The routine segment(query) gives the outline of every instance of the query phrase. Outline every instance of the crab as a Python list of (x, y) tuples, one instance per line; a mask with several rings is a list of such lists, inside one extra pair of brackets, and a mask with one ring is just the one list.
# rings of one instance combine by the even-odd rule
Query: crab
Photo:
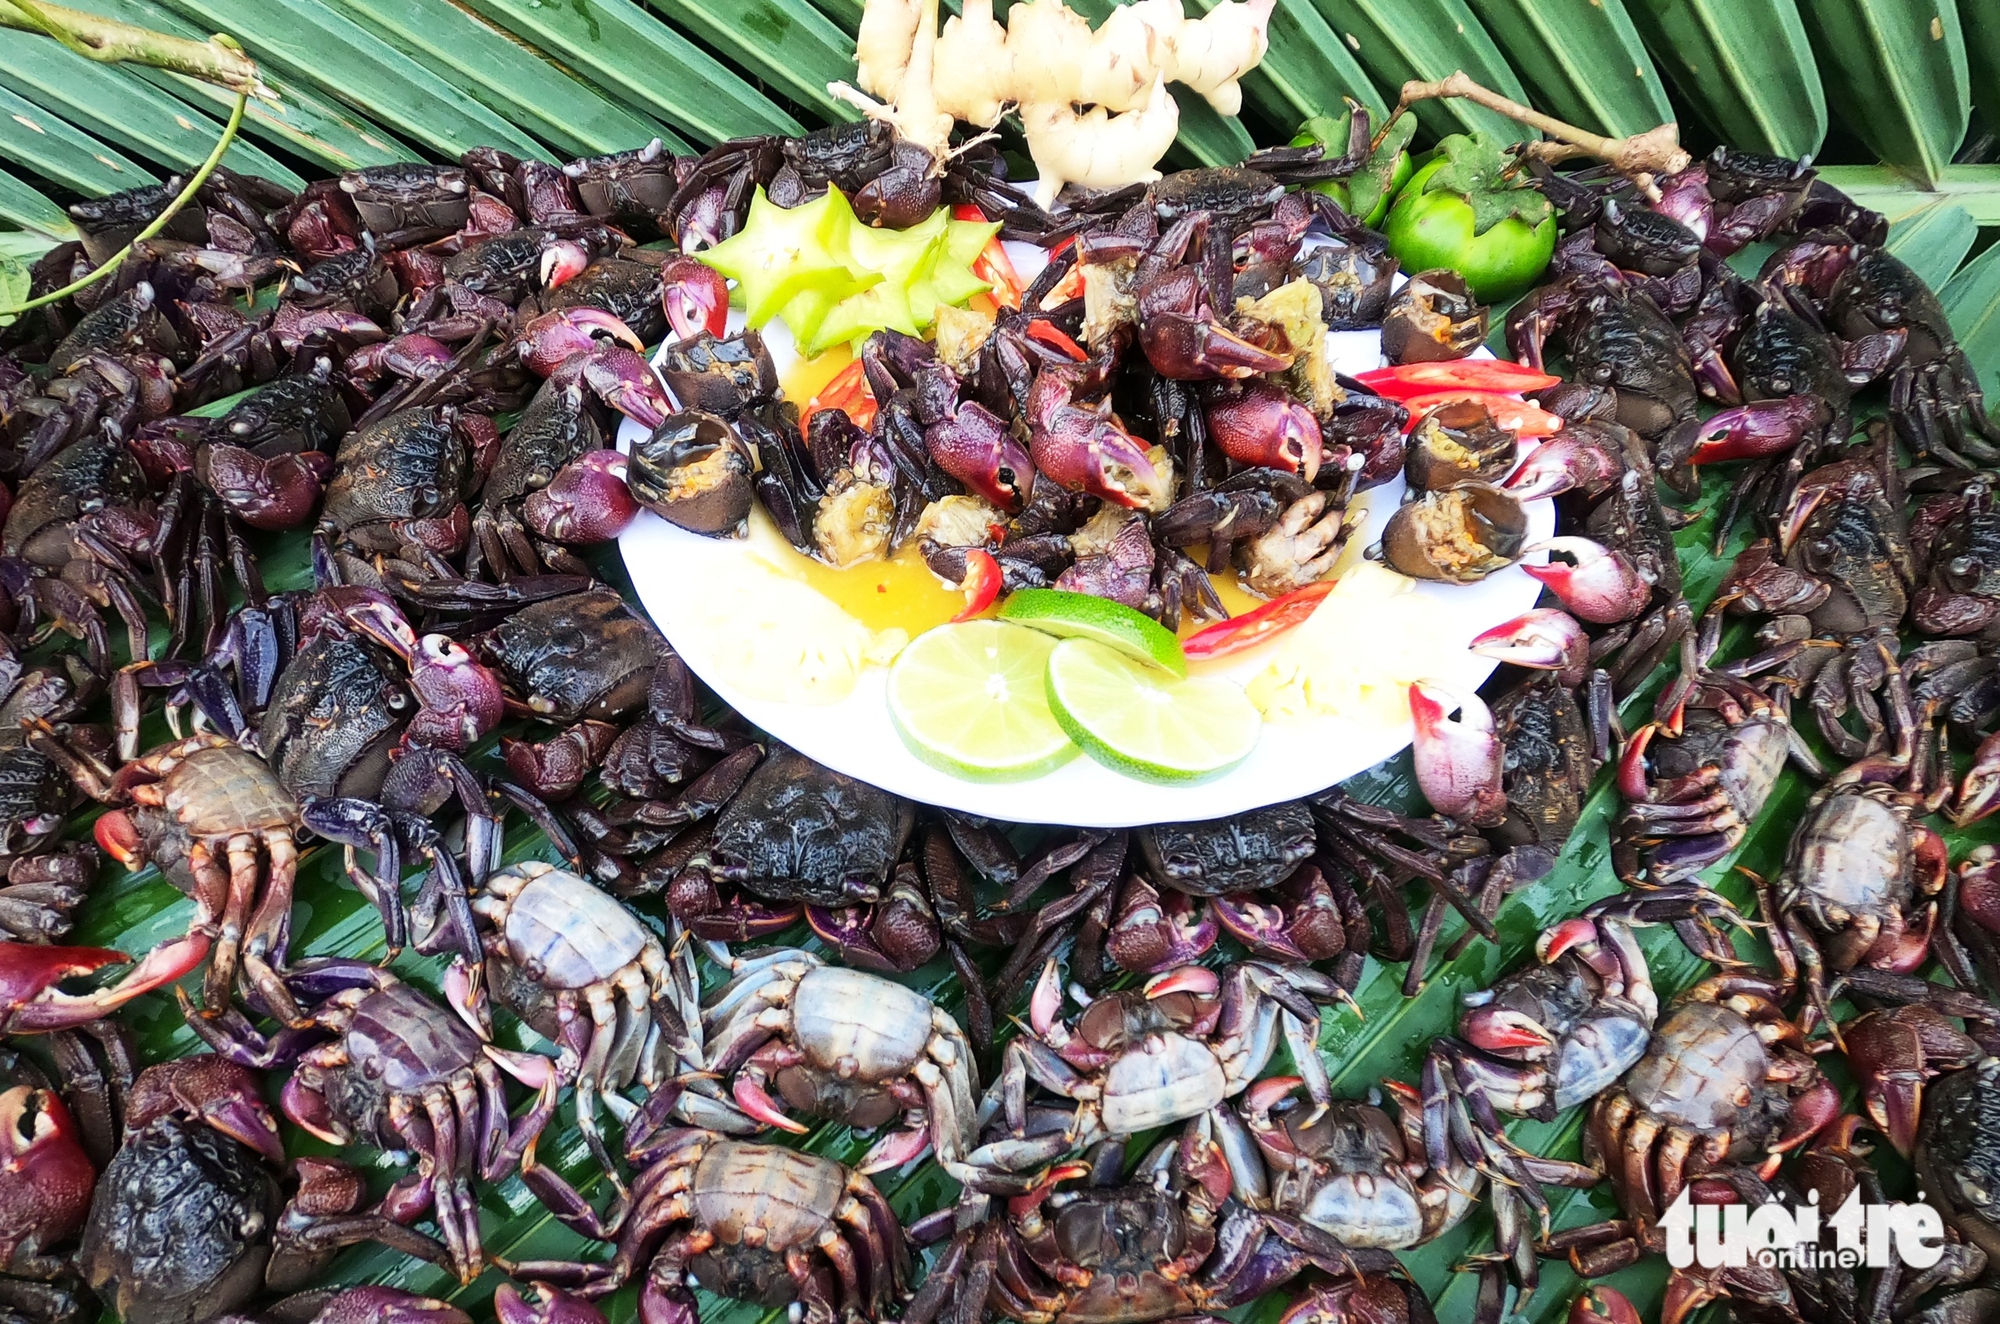
[[(669, 958), (660, 940), (626, 907), (580, 876), (537, 860), (504, 867), (486, 878), (469, 904), (481, 927), (472, 942), (484, 948), (484, 987), (499, 1001), (577, 1058), (575, 1109), (580, 1130), (614, 1182), (619, 1180), (597, 1123), (598, 1101), (623, 1119), (632, 1116), (636, 1108), (618, 1092), (636, 1082), (649, 1093), (663, 1081), (671, 1055), (656, 1020), (657, 1008), (694, 1005), (691, 995), (676, 1001)], [(483, 999), (453, 998), (453, 1005), (483, 1039), (490, 1037)], [(438, 928), (418, 943), (421, 950), (463, 949), (466, 940)], [(479, 978), (461, 966), (459, 988), (480, 988)]]
[(1082, 1146), (1203, 1115), (1244, 1090), (1267, 1063), (1280, 1030), (1317, 1103), (1330, 1098), (1323, 1065), (1316, 1049), (1320, 1020), (1315, 1004), (1338, 997), (1333, 980), (1308, 968), (1247, 962), (1232, 965), (1222, 974), (1201, 966), (1183, 966), (1151, 978), (1139, 989), (1108, 993), (1087, 1005), (1073, 1026), (1055, 1019), (1063, 997), (1055, 961), (1050, 958), (1030, 1000), (1030, 1032), (1008, 1042), (1001, 1069), (982, 1103), (982, 1116), (998, 1112), (1015, 1138), (1029, 1136), (1029, 1081), (1075, 1104), (1065, 1115), (1068, 1142)]
[(699, 1311), (688, 1280), (722, 1296), (772, 1306), (790, 1306), (803, 1324), (855, 1324), (882, 1319), (902, 1291), (909, 1259), (903, 1232), (887, 1202), (865, 1176), (824, 1157), (733, 1139), (704, 1128), (668, 1128), (654, 1134), (627, 1155), (640, 1172), (633, 1209), (616, 1232), (616, 1252), (608, 1262), (529, 1261), (514, 1265), (516, 1277), (571, 1288), (587, 1300), (604, 1296), (642, 1277), (640, 1315), (645, 1324), (699, 1324)]
[[(1028, 1194), (1009, 1201), (1002, 1213), (958, 1232), (903, 1315), (906, 1324), (930, 1324), (940, 1318), (1001, 1318), (1035, 1324), (1152, 1324), (1156, 1321), (1202, 1319), (1269, 1293), (1311, 1268), (1345, 1280), (1361, 1271), (1394, 1272), (1393, 1256), (1368, 1247), (1349, 1248), (1307, 1224), (1276, 1211), (1251, 1209), (1230, 1200), (1238, 1161), (1200, 1127), (1191, 1126), (1153, 1146), (1129, 1179), (1122, 1181), (1122, 1144), (1109, 1142), (1087, 1161), (1057, 1165)], [(1091, 1183), (1078, 1188), (1065, 1185), (1088, 1175)]]
[[(280, 1097), (287, 1118), (329, 1144), (348, 1145), (359, 1141), (417, 1156), (418, 1171), (397, 1181), (380, 1207), (394, 1221), (409, 1222), (433, 1210), (452, 1269), (466, 1283), (485, 1266), (472, 1179), (494, 1181), (514, 1170), (555, 1111), (557, 1090), (576, 1072), (574, 1057), (558, 1061), (498, 1048), (395, 975), (364, 963), (333, 959), (302, 964), (285, 977), (291, 990), (318, 999), (295, 1032), (268, 1038), (233, 1009), (215, 1018), (189, 1015), (190, 1026), (216, 1053), (245, 1066), (266, 1067), (285, 1059), (297, 1064)], [(533, 1108), (511, 1124), (501, 1070), (538, 1092)], [(462, 985), (451, 992), (454, 1003), (472, 996)]]
[(1763, 807), (1788, 759), (1815, 776), (1822, 772), (1789, 721), (1791, 690), (1781, 685), (1762, 688), (1714, 671), (1702, 677), (1683, 712), (1678, 733), (1659, 721), (1644, 725), (1629, 738), (1619, 759), (1619, 787), (1627, 802), (1616, 845), (1620, 876), (1659, 885), (1689, 878), (1725, 858), (1741, 841)]
[(789, 1113), (839, 1120), (859, 1129), (889, 1127), (855, 1166), (863, 1175), (903, 1167), (932, 1150), (946, 1172), (968, 1185), (979, 1177), (969, 1161), (977, 1127), (976, 1067), (970, 1044), (954, 1019), (927, 998), (876, 974), (827, 966), (806, 950), (776, 949), (733, 958), (715, 942), (710, 951), (733, 977), (709, 999), (700, 1019), (704, 1048), (700, 1059), (682, 1065), (727, 1080), (734, 1107), (703, 1096), (684, 1112), (693, 1121), (733, 1112), (733, 1124), (706, 1123), (732, 1132), (769, 1126), (800, 1135), (809, 1129)]
[[(111, 810), (98, 819), (94, 831), (99, 846), (134, 871), (154, 862), (196, 900), (190, 936), (212, 959), (204, 985), (205, 1014), (213, 1017), (226, 1007), (239, 978), (284, 1019), (295, 1019), (298, 1011), (279, 974), (288, 947), (300, 808), (258, 756), (216, 733), (198, 733), (162, 746), (115, 772), (89, 753), (64, 746), (59, 758), (81, 789), (100, 801), (133, 806)], [(259, 862), (259, 848), (268, 861), (268, 872)]]
[(1837, 1040), (1841, 1031), (1828, 1012), (1826, 971), (1841, 973), (1861, 967), (1906, 974), (1921, 966), (1931, 949), (1938, 913), (1937, 900), (1949, 877), (1948, 849), (1940, 836), (1922, 821), (1929, 807), (1913, 777), (1899, 787), (1893, 779), (1906, 772), (1886, 760), (1868, 760), (1837, 775), (1812, 797), (1791, 839), (1784, 868), (1768, 889), (1768, 903), (1778, 925), (1771, 936), (1782, 968), (1802, 967), (1806, 990), (1818, 1015), (1827, 1019)]
[(64, 1280), (73, 1272), (66, 1248), (83, 1229), (98, 1171), (84, 1149), (76, 1123), (57, 1094), (37, 1084), (13, 1083), (0, 1093), (0, 1206), (8, 1210), (0, 1227), (0, 1299), (32, 1321), (64, 1319), (81, 1312), (81, 1304)]
[(214, 1056), (196, 1055), (151, 1067), (138, 1078), (128, 1110), (126, 1139), (98, 1186), (76, 1263), (88, 1283), (121, 1318), (137, 1324), (188, 1324), (243, 1305), (267, 1286), (282, 1293), (317, 1279), (337, 1249), (372, 1239), (433, 1262), (444, 1257), (438, 1243), (378, 1213), (360, 1212), (367, 1188), (360, 1172), (337, 1160), (301, 1158), (283, 1174), (295, 1188), (287, 1198), (277, 1168), (285, 1162), (277, 1124), (263, 1100), (261, 1082), (249, 1069)]
[[(739, 940), (780, 930), (797, 921), (804, 909), (832, 909), (881, 901), (914, 823), (914, 808), (908, 802), (827, 768), (786, 747), (777, 747), (766, 757), (717, 816), (709, 844), (682, 867), (668, 888), (668, 908), (699, 937)], [(719, 885), (739, 887), (756, 899), (725, 896)]]
[(1585, 1125), (1585, 1160), (1608, 1173), (1625, 1218), (1562, 1232), (1546, 1239), (1550, 1249), (1566, 1253), (1580, 1276), (1601, 1276), (1665, 1248), (1660, 1219), (1693, 1177), (1726, 1164), (1748, 1163), (1768, 1177), (1786, 1154), (1806, 1144), (1840, 1113), (1840, 1095), (1803, 1050), (1803, 1033), (1778, 1007), (1786, 985), (1737, 971), (1708, 978), (1684, 992), (1659, 1025), (1645, 1054), (1622, 1081), (1593, 1100)]

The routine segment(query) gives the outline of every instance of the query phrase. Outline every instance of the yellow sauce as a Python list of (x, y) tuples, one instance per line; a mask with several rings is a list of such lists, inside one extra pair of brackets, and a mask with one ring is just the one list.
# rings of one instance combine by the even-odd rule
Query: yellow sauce
[(890, 558), (837, 569), (799, 553), (788, 544), (766, 554), (778, 572), (814, 588), (870, 630), (902, 629), (912, 637), (957, 615), (965, 607), (964, 595), (944, 587), (926, 565), (914, 543), (907, 545)]

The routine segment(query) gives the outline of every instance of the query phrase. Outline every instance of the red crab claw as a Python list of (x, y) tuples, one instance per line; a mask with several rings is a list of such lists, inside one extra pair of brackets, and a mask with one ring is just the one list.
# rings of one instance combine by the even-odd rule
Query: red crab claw
[(1959, 909), (1988, 932), (2000, 934), (2000, 848), (1990, 844), (1982, 844), (1974, 849), (1960, 865)]
[(1606, 1286), (1593, 1285), (1581, 1293), (1573, 1302), (1568, 1317), (1568, 1324), (1644, 1324), (1643, 1318), (1630, 1300), (1617, 1290)]
[(916, 1127), (890, 1130), (874, 1143), (856, 1166), (856, 1170), (866, 1175), (899, 1169), (921, 1158), (930, 1148), (930, 1136), (927, 1128)]
[(716, 337), (722, 337), (726, 330), (729, 296), (726, 281), (716, 270), (690, 256), (678, 255), (661, 267), (663, 311), (677, 339), (689, 339), (705, 330)]
[(1059, 1164), (1047, 1170), (1033, 1188), (1022, 1195), (1009, 1198), (1007, 1204), (1010, 1215), (1018, 1218), (1030, 1213), (1044, 1203), (1061, 1183), (1090, 1175), (1093, 1170), (1090, 1164), (1078, 1161)]
[(1292, 355), (1273, 353), (1231, 334), (1216, 323), (1177, 313), (1164, 313), (1145, 317), (1140, 326), (1140, 339), (1146, 358), (1161, 375), (1178, 380), (1206, 380), (1218, 378), (1243, 378), (1285, 370), (1292, 365)]
[(1280, 469), (1313, 481), (1322, 462), (1324, 450), (1320, 426), (1312, 411), (1276, 385), (1264, 380), (1251, 380), (1240, 393), (1233, 393), (1209, 404), (1206, 411), (1209, 429), (1224, 453), (1232, 460), (1247, 466)]
[(406, 729), (409, 740), (432, 747), (462, 752), (497, 727), (506, 709), (500, 678), (449, 636), (434, 633), (421, 636), (409, 660), (410, 682), (422, 708)]
[(1846, 1056), (1851, 1067), (1862, 1080), (1863, 1103), (1871, 1120), (1905, 1158), (1912, 1152), (1920, 1119), (1925, 1080), (1943, 1070), (1970, 1065), (1981, 1057), (1980, 1045), (1936, 1011), (1918, 1004), (1865, 1014), (1845, 1030)]
[(287, 1119), (316, 1138), (333, 1145), (347, 1145), (352, 1139), (344, 1124), (338, 1120), (326, 1099), (317, 1091), (309, 1087), (295, 1075), (286, 1081), (280, 1092), (280, 1110)]
[(1675, 453), (1686, 448), (1689, 463), (1696, 465), (1766, 457), (1791, 451), (1811, 430), (1823, 426), (1827, 420), (1826, 406), (1818, 395), (1795, 395), (1779, 399), (1753, 402), (1719, 412), (1705, 420), (1690, 420), (1680, 426), (1695, 432), (1691, 447), (1684, 436), (1668, 440), (1662, 449)]
[(1555, 1036), (1531, 1017), (1489, 1004), (1468, 1010), (1460, 1020), (1460, 1029), (1465, 1038), (1477, 1047), (1489, 1050), (1540, 1050), (1540, 1055), (1545, 1055), (1556, 1044)]
[[(471, 1317), (461, 1310), (435, 1298), (419, 1296), (400, 1289), (377, 1286), (348, 1288), (326, 1304), (312, 1320), (312, 1324), (472, 1324)], [(602, 1315), (582, 1316), (602, 1321)], [(503, 1293), (513, 1290), (509, 1285), (499, 1289)], [(496, 1309), (501, 1306), (501, 1298), (496, 1294)], [(500, 1319), (507, 1320), (503, 1308)]]
[(656, 428), (665, 420), (673, 406), (643, 356), (625, 345), (602, 345), (587, 354), (570, 357), (547, 379), (559, 389), (579, 382), (620, 413), (647, 428)]
[(1537, 938), (1537, 958), (1544, 964), (1552, 963), (1571, 950), (1594, 947), (1598, 942), (1600, 936), (1596, 925), (1590, 918), (1578, 916), (1558, 923), (1548, 928)]
[(309, 520), (317, 508), (324, 481), (334, 466), (331, 455), (316, 451), (261, 457), (245, 448), (213, 443), (199, 451), (197, 465), (200, 477), (230, 511), (252, 526), (269, 532), (293, 528)]
[(1556, 537), (1540, 545), (1541, 549), (1573, 557), (1573, 564), (1553, 560), (1544, 566), (1523, 562), (1521, 568), (1550, 589), (1576, 617), (1595, 624), (1614, 624), (1635, 618), (1651, 598), (1653, 582), (1629, 555), (1582, 537)]
[(734, 1079), (731, 1086), (732, 1097), (745, 1113), (761, 1123), (795, 1134), (806, 1134), (811, 1128), (786, 1115), (761, 1084), (747, 1074), (741, 1074)]
[(1005, 422), (975, 401), (960, 403), (953, 415), (930, 427), (925, 438), (928, 451), (940, 468), (985, 500), (1009, 513), (1018, 511), (1026, 500), (1035, 476), (1030, 456), (1015, 438)]
[(608, 311), (592, 307), (574, 307), (544, 314), (535, 318), (524, 327), (518, 341), (517, 350), (521, 363), (538, 376), (547, 377), (573, 356), (592, 352), (607, 342), (622, 344), (636, 351), (643, 351), (643, 343), (624, 321)]
[(1580, 684), (1588, 667), (1590, 640), (1580, 623), (1566, 612), (1553, 608), (1537, 608), (1475, 636), (1469, 646), (1472, 653), (1532, 669), (1557, 672), (1565, 687)]
[(1804, 1145), (1841, 1115), (1842, 1104), (1839, 1092), (1831, 1082), (1822, 1077), (1792, 1101), (1791, 1108), (1779, 1136), (1770, 1144), (1768, 1156), (1760, 1166), (1760, 1172), (1767, 1181), (1776, 1175), (1784, 1154)]
[(4, 1200), (10, 1234), (18, 1238), (33, 1236), (47, 1246), (66, 1242), (83, 1227), (90, 1207), (97, 1174), (82, 1145), (78, 1128), (60, 1098), (52, 1092), (26, 1085), (17, 1085), (0, 1094), (0, 1200)]
[(1648, 801), (1651, 792), (1648, 767), (1645, 756), (1652, 740), (1664, 729), (1660, 723), (1654, 722), (1643, 725), (1634, 732), (1620, 752), (1617, 775), (1617, 783), (1620, 792), (1628, 802), (1641, 803)]
[(1030, 454), (1034, 470), (1060, 485), (1130, 508), (1152, 507), (1164, 493), (1165, 479), (1150, 459), (1145, 445), (1105, 417), (1067, 404), (1049, 413), (1044, 427), (1030, 427)]
[[(649, 1275), (641, 1292), (639, 1307), (640, 1324), (700, 1324), (699, 1308), (694, 1296), (686, 1287), (662, 1282), (657, 1278)], [(683, 242), (689, 241), (690, 237), (684, 231)]]
[(1199, 997), (1213, 996), (1219, 988), (1219, 978), (1213, 969), (1197, 965), (1187, 965), (1153, 976), (1143, 986), (1143, 992), (1148, 999), (1159, 999), (1173, 993), (1187, 992)]
[(503, 1284), (497, 1289), (493, 1303), (498, 1324), (605, 1324), (605, 1317), (596, 1307), (581, 1299), (543, 1284), (532, 1285), (539, 1299), (530, 1304), (512, 1284)]
[(4, 1000), (5, 1016), (0, 1031), (25, 1034), (70, 1028), (93, 1021), (140, 995), (176, 981), (197, 968), (207, 956), (212, 943), (211, 935), (198, 931), (155, 947), (116, 983), (84, 995), (65, 994), (57, 986), (61, 980), (133, 960), (125, 953), (108, 949), (57, 947), (10, 942), (0, 943), (0, 1000)]
[[(1436, 812), (1479, 826), (1493, 826), (1503, 821), (1507, 807), (1503, 787), (1503, 751), (1490, 710), (1476, 695), (1460, 696), (1429, 680), (1412, 683), (1408, 696), (1415, 727), (1413, 758), (1418, 785)], [(1459, 722), (1447, 720), (1455, 708), (1462, 713)]]
[(1184, 1131), (1178, 1146), (1177, 1162), (1181, 1172), (1200, 1183), (1213, 1205), (1219, 1208), (1230, 1196), (1233, 1184), (1230, 1166), (1220, 1146), (1212, 1139), (1191, 1128)]
[(578, 240), (557, 240), (548, 245), (541, 254), (539, 276), (543, 289), (553, 289), (578, 275), (587, 268), (590, 262), (590, 250)]
[(137, 1078), (128, 1095), (125, 1123), (128, 1130), (139, 1128), (155, 1118), (172, 1113), (196, 1119), (282, 1165), (285, 1156), (276, 1118), (264, 1100), (260, 1080), (249, 1068), (213, 1054), (204, 1054), (151, 1066)]
[(146, 867), (149, 862), (143, 840), (131, 816), (123, 810), (114, 809), (100, 816), (93, 827), (93, 836), (99, 847), (131, 872), (136, 872)]
[(1624, 471), (1622, 463), (1605, 445), (1585, 434), (1565, 431), (1545, 441), (1523, 460), (1502, 484), (1524, 502), (1574, 491), (1593, 497), (1609, 489)]
[(2000, 808), (2000, 731), (1985, 737), (1978, 747), (1960, 785), (1956, 802), (1948, 812), (1953, 823), (1962, 827), (1984, 818)]
[(627, 483), (628, 457), (615, 450), (589, 451), (558, 471), (547, 487), (529, 494), (522, 507), (526, 521), (537, 535), (557, 542), (580, 545), (606, 542), (619, 536), (637, 516), (640, 508)]
[(1779, 557), (1787, 557), (1818, 507), (1832, 495), (1830, 487), (1823, 483), (1812, 483), (1808, 475), (1808, 481), (1802, 484), (1781, 516), (1778, 527)]

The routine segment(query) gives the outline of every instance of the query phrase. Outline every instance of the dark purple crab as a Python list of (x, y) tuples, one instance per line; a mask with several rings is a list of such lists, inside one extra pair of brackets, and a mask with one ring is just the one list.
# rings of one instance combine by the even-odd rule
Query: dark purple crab
[[(497, 1047), (417, 990), (382, 969), (356, 962), (331, 960), (297, 966), (285, 979), (297, 997), (322, 999), (312, 1006), (302, 1027), (268, 1038), (235, 1010), (213, 1019), (189, 1014), (196, 1033), (218, 1053), (244, 1065), (267, 1066), (283, 1060), (297, 1063), (280, 1101), (287, 1117), (319, 1138), (340, 1146), (359, 1142), (418, 1156), (418, 1171), (395, 1184), (378, 1209), (393, 1221), (405, 1224), (433, 1211), (452, 1266), (465, 1283), (477, 1276), (485, 1264), (472, 1181), (496, 1181), (513, 1171), (554, 1112), (557, 1090), (575, 1066)], [(534, 1108), (511, 1124), (501, 1070), (539, 1092)], [(461, 986), (451, 994), (454, 1001), (476, 997), (475, 989)]]
[(339, 1248), (373, 1240), (434, 1262), (445, 1259), (442, 1246), (376, 1211), (362, 1212), (367, 1184), (357, 1170), (334, 1159), (300, 1159), (286, 1167), (277, 1124), (263, 1100), (259, 1078), (238, 1063), (200, 1054), (150, 1068), (139, 1077), (128, 1104), (125, 1140), (99, 1183), (76, 1261), (85, 1279), (120, 1317), (136, 1324), (189, 1324), (238, 1307), (266, 1290), (294, 1291), (318, 1277)]

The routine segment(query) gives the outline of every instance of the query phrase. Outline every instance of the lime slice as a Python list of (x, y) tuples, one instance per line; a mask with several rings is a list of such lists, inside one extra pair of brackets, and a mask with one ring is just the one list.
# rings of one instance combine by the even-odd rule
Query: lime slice
[(1036, 631), (988, 620), (938, 626), (919, 636), (902, 651), (888, 673), (887, 694), (892, 720), (913, 752), (932, 765), (969, 779), (996, 781), (1019, 780), (1039, 775), (1071, 759), (1078, 751), (1050, 711), (1044, 677), (1055, 639)]
[(1060, 642), (1049, 656), (1047, 676), (1048, 699), (1057, 720), (1072, 739), (1099, 760), (1127, 774), (1153, 781), (1186, 782), (1218, 775), (1247, 757), (1259, 738), (1262, 719), (1239, 685), (1217, 676), (1176, 679), (1090, 639), (1074, 638)]
[(1008, 597), (998, 614), (1000, 618), (1063, 638), (1083, 638), (1103, 644), (1134, 660), (1159, 666), (1179, 677), (1186, 675), (1186, 661), (1177, 637), (1151, 618), (1122, 604), (1088, 594), (1054, 589), (1020, 589)]

